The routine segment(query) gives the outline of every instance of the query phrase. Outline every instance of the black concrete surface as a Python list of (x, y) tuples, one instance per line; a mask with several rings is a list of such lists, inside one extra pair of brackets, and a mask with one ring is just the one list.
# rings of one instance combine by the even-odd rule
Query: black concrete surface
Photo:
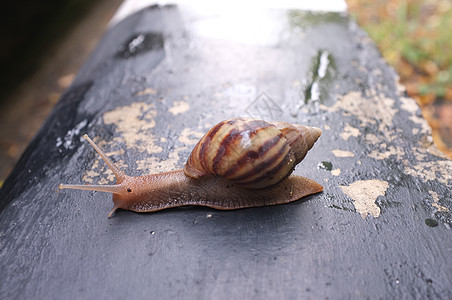
[[(293, 10), (250, 11), (245, 14), (200, 14), (185, 8), (154, 6), (131, 15), (110, 29), (26, 151), (0, 191), (0, 299), (311, 299), (389, 299), (396, 298), (447, 299), (452, 297), (451, 178), (452, 162), (441, 155), (432, 144), (428, 128), (413, 100), (406, 98), (393, 70), (388, 67), (364, 32), (342, 14), (317, 14)], [(58, 183), (105, 182), (112, 180), (99, 158), (81, 136), (88, 132), (128, 175), (137, 175), (182, 167), (199, 135), (220, 120), (246, 115), (271, 120), (279, 120), (321, 127), (324, 134), (294, 172), (325, 185), (324, 192), (287, 205), (227, 211), (196, 207), (180, 208), (142, 214), (119, 210), (108, 220), (107, 215), (112, 206), (111, 195), (97, 192), (58, 190)]]

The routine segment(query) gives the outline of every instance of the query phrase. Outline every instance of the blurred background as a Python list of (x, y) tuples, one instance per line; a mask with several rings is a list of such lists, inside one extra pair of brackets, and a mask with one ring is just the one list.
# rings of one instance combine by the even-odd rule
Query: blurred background
[(400, 76), (400, 81), (406, 88), (409, 95), (417, 101), (421, 108), (423, 114), (432, 128), (432, 134), (434, 141), (438, 148), (452, 158), (452, 22), (452, 0), (387, 0), (383, 1), (367, 0), (346, 0), (348, 5), (348, 11), (367, 32), (377, 45), (386, 61), (395, 68)]
[(0, 37), (1, 41), (0, 54), (1, 77), (0, 82), (0, 186), (16, 163), (28, 144), (39, 129), (65, 89), (71, 84), (78, 70), (88, 57), (107, 28), (108, 23), (123, 0), (45, 0), (39, 1), (30, 0), (12, 1), (3, 3), (0, 12)]
[[(72, 82), (78, 70), (88, 57), (107, 28), (110, 20), (123, 0), (44, 0), (40, 1), (24, 0), (20, 2), (4, 4), (0, 13), (0, 35), (1, 39), (0, 58), (0, 186), (7, 177), (27, 145), (36, 133), (64, 91)], [(368, 33), (376, 43), (384, 57), (399, 73), (401, 83), (405, 85), (410, 96), (416, 99), (433, 130), (433, 138), (438, 147), (452, 158), (452, 40), (451, 32), (452, 22), (451, 0), (413, 0), (409, 1), (397, 0), (376, 1), (372, 0), (346, 0), (349, 8), (349, 13)]]

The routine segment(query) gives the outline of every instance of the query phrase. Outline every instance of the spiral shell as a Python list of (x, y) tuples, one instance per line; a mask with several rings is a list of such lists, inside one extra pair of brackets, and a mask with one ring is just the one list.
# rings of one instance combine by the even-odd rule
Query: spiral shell
[(295, 167), (305, 156), (320, 136), (322, 131), (318, 128), (280, 122), (274, 122), (245, 118), (236, 118), (223, 121), (216, 125), (205, 134), (194, 148), (185, 165), (184, 172), (188, 177), (197, 178), (209, 175), (220, 176), (245, 187), (255, 189), (266, 188), (277, 184), (290, 175)]

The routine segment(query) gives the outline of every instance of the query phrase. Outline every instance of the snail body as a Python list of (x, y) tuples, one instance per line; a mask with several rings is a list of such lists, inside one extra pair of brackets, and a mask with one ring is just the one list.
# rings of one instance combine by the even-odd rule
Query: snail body
[(323, 191), (323, 187), (314, 181), (300, 176), (290, 175), (295, 167), (312, 147), (321, 134), (321, 130), (317, 128), (282, 122), (273, 122), (244, 118), (236, 118), (221, 122), (208, 131), (195, 146), (186, 163), (183, 170), (176, 170), (162, 173), (132, 177), (123, 173), (87, 135), (83, 135), (105, 161), (116, 177), (116, 185), (72, 185), (60, 184), (60, 189), (67, 188), (108, 192), (113, 193), (113, 201), (115, 205), (108, 217), (118, 208), (140, 212), (150, 212), (172, 207), (191, 205), (199, 205), (226, 210), (286, 203), (297, 200), (305, 196)]

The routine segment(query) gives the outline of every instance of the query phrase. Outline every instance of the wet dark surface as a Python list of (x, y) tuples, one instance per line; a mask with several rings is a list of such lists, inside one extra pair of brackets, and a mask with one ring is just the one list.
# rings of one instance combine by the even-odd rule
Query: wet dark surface
[[(419, 111), (397, 86), (395, 73), (382, 60), (374, 46), (356, 25), (340, 14), (314, 14), (291, 10), (251, 11), (238, 16), (231, 13), (206, 15), (171, 6), (145, 9), (121, 21), (108, 32), (31, 144), (2, 188), (0, 203), (0, 298), (139, 299), (201, 298), (205, 299), (358, 298), (400, 298), (445, 299), (452, 297), (451, 185), (452, 162), (441, 156), (432, 145)], [(85, 132), (95, 139), (128, 175), (137, 175), (182, 167), (199, 135), (221, 120), (245, 115), (321, 127), (324, 133), (295, 172), (324, 184), (324, 192), (290, 204), (225, 212), (196, 207), (173, 209), (147, 214), (119, 211), (109, 220), (106, 216), (112, 206), (111, 195), (96, 192), (56, 190), (59, 183), (109, 182), (103, 166), (90, 146), (80, 138)]]
[(164, 41), (162, 33), (145, 33), (143, 34), (138, 34), (130, 38), (125, 44), (121, 46), (117, 56), (123, 58), (127, 58), (151, 51), (162, 50), (164, 45)]

